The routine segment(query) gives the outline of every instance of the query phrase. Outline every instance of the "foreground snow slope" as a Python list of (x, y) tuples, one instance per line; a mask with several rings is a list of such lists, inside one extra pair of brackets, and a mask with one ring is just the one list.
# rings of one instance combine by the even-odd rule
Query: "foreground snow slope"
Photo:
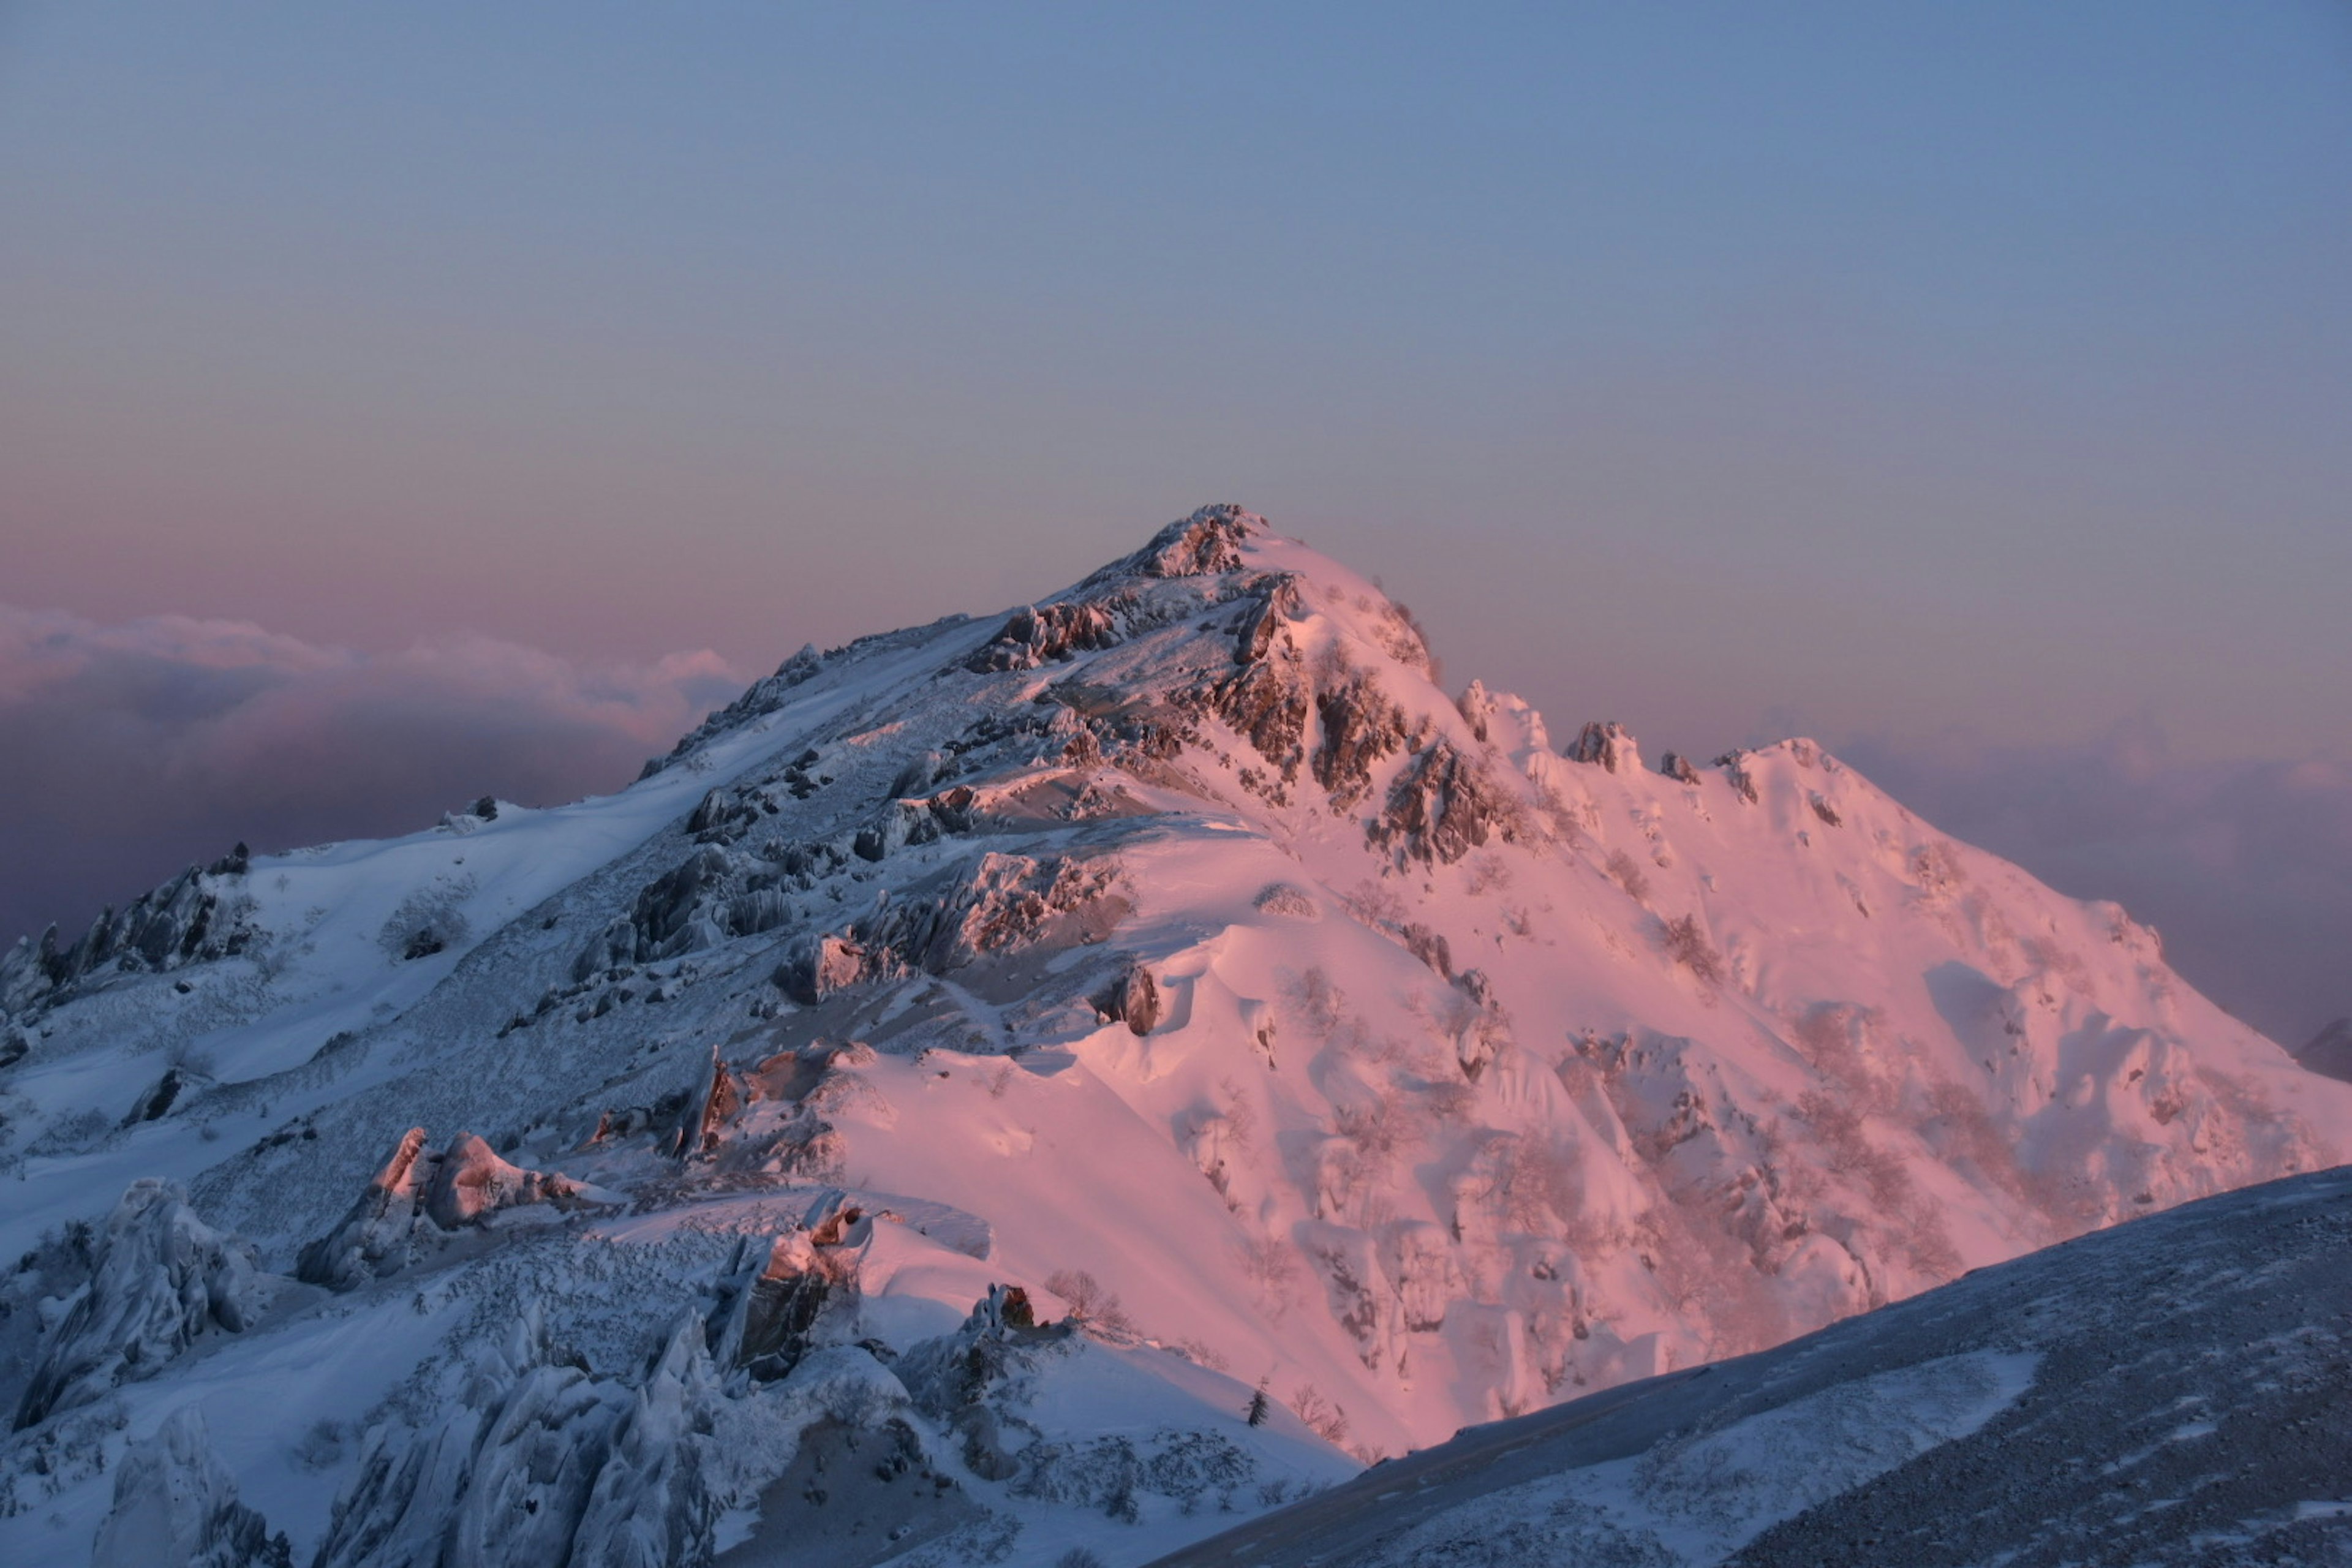
[(1768, 1352), (1639, 1383), (1461, 1436), (1164, 1560), (1165, 1568), (1262, 1568), (1345, 1563), (1361, 1568), (1530, 1568), (1559, 1563), (1680, 1564), (2127, 1564), (2338, 1563), (2352, 1559), (2352, 1333), (2342, 1307), (2352, 1295), (2352, 1172), (2305, 1175), (2201, 1202), (2018, 1259)]
[[(1592, 724), (1561, 752), (1525, 703), (1476, 687), (1448, 699), (1412, 619), (1366, 582), (1234, 508), (1208, 508), (1050, 601), (799, 654), (617, 795), (543, 812), (485, 802), (408, 839), (226, 861), (173, 882), (76, 942), (51, 938), (0, 962), (0, 1248), (25, 1254), (0, 1323), (0, 1398), (20, 1413), (12, 1539), (85, 1547), (114, 1500), (100, 1468), (194, 1405), (139, 1473), (226, 1474), (299, 1552), (379, 1563), (487, 1526), (403, 1511), (432, 1465), (492, 1475), (525, 1407), (547, 1452), (576, 1460), (560, 1546), (506, 1542), (507, 1561), (590, 1562), (623, 1499), (669, 1499), (649, 1561), (688, 1560), (791, 1510), (776, 1479), (842, 1443), (881, 1443), (938, 1484), (921, 1550), (944, 1562), (1070, 1542), (1131, 1562), (1339, 1472), (1485, 1420), (1769, 1344), (2090, 1227), (2344, 1157), (2352, 1086), (2310, 1073), (2184, 986), (2120, 909), (2070, 900), (1937, 832), (1804, 740), (1694, 766)], [(868, 1514), (786, 1491), (862, 1542)], [(675, 1458), (740, 1426), (722, 1460)]]

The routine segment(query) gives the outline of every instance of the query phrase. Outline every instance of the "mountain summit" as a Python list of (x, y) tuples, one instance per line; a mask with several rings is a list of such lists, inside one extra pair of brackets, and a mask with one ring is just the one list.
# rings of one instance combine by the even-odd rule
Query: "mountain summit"
[(341, 1563), (782, 1562), (785, 1541), (835, 1542), (835, 1563), (1139, 1560), (1461, 1426), (1780, 1341), (2092, 1227), (2346, 1157), (2352, 1085), (2307, 1072), (2179, 981), (2147, 929), (1943, 837), (1810, 741), (1650, 768), (1621, 726), (1586, 723), (1563, 752), (1527, 703), (1475, 684), (1449, 698), (1414, 620), (1368, 582), (1232, 506), (1205, 508), (1050, 599), (795, 655), (614, 795), (542, 811), (487, 800), (408, 838), (226, 859), (0, 962), (0, 1173), (13, 1177), (0, 1389), (20, 1428), (0, 1454), (0, 1554), (35, 1563), (152, 1536)]

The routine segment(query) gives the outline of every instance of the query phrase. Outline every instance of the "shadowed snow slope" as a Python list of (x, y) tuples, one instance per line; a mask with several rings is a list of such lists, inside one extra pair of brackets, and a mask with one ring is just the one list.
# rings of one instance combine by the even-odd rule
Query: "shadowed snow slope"
[[(2092, 1227), (2344, 1158), (2352, 1086), (2311, 1073), (2184, 986), (2121, 909), (2071, 900), (1937, 833), (1807, 741), (1647, 771), (1633, 736), (1592, 723), (1563, 752), (1516, 698), (1440, 691), (1413, 622), (1369, 584), (1233, 508), (1208, 508), (1053, 599), (796, 655), (615, 795), (541, 812), (485, 801), (424, 833), (195, 868), (78, 938), (53, 935), (0, 960), (0, 1255), (26, 1258), (0, 1291), (0, 1405), (26, 1416), (1, 1458), (0, 1557), (80, 1562), (109, 1503), (103, 1470), (181, 1407), (201, 1407), (206, 1458), (297, 1552), (350, 1564), (473, 1561), (515, 1497), (537, 1522), (494, 1537), (509, 1563), (777, 1560), (778, 1540), (833, 1540), (839, 1563), (1142, 1558), (1462, 1426), (1773, 1343)], [(2013, 1369), (1969, 1363), (1935, 1374), (1946, 1424), (1977, 1418)], [(227, 1314), (184, 1295), (219, 1257), (255, 1262)], [(435, 1474), (506, 1489), (448, 1497)]]
[(2352, 1173), (2335, 1170), (2204, 1201), (2007, 1263), (1770, 1352), (1616, 1389), (1535, 1415), (1479, 1427), (1165, 1560), (1165, 1568), (1274, 1568), (1343, 1562), (1357, 1568), (1532, 1568), (1540, 1564), (1973, 1564), (2340, 1563), (2352, 1559)]

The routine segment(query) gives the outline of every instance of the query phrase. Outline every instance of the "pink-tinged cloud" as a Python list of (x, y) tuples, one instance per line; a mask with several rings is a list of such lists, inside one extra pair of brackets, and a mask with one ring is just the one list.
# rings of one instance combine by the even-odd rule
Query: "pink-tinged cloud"
[(2352, 767), (2328, 759), (2177, 763), (2156, 726), (2140, 721), (2084, 746), (2003, 749), (1961, 736), (1932, 747), (1865, 741), (1840, 746), (1840, 753), (1944, 830), (2010, 858), (2063, 891), (2078, 897), (2115, 899), (2160, 931), (2171, 963), (2216, 1002), (2294, 1048), (2332, 1019), (2352, 1014)]
[(745, 679), (709, 649), (675, 653), (649, 664), (583, 664), (486, 637), (454, 637), (382, 655), (313, 644), (247, 623), (163, 616), (107, 626), (65, 613), (0, 606), (0, 942), (58, 921), (69, 928), (181, 868), (245, 839), (258, 849), (415, 830), (485, 793), (529, 804), (552, 804), (626, 784), (644, 761), (740, 690)]

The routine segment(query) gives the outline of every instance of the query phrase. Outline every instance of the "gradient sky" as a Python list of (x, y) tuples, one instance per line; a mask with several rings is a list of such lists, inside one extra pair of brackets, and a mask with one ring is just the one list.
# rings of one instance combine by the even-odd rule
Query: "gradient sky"
[(763, 670), (798, 646), (1050, 593), (1201, 501), (1237, 500), (1384, 582), (1429, 624), (1452, 674), (1525, 692), (1564, 731), (1593, 716), (1697, 753), (1793, 730), (1895, 747), (2065, 748), (2142, 726), (2182, 765), (2352, 760), (2352, 5), (2305, 4), (1825, 5), (1002, 7), (0, 4), (0, 601), (92, 629), (226, 616), (358, 662), (491, 640), (632, 683), (674, 654)]

